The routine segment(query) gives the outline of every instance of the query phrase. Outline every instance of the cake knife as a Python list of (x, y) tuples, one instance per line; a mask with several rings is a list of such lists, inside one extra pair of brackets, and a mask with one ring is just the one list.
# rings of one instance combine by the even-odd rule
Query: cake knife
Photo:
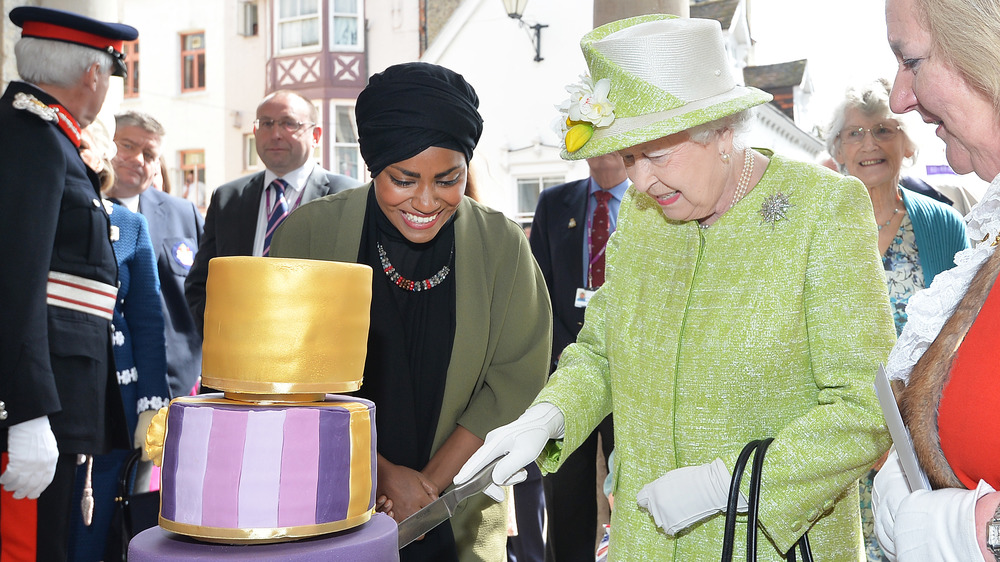
[(448, 519), (454, 514), (459, 503), (468, 498), (486, 489), (492, 482), (492, 474), (494, 466), (504, 457), (500, 457), (486, 466), (470, 480), (458, 486), (453, 486), (436, 500), (412, 514), (398, 525), (398, 545), (401, 549)]

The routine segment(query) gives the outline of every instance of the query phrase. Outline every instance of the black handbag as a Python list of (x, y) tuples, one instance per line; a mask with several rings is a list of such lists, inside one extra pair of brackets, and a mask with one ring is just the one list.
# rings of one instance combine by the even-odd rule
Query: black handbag
[(134, 486), (135, 471), (141, 458), (142, 449), (135, 449), (127, 457), (119, 474), (116, 500), (116, 511), (112, 521), (107, 544), (106, 560), (127, 560), (128, 542), (137, 534), (158, 524), (160, 501), (160, 495), (158, 491), (135, 493)]
[[(760, 497), (761, 477), (765, 452), (774, 438), (750, 441), (742, 450), (733, 471), (727, 506), (723, 547), (722, 562), (732, 562), (733, 554), (740, 485), (749, 457), (754, 453), (754, 461), (749, 490), (747, 521), (747, 562), (755, 562), (757, 557), (757, 526)], [(785, 555), (786, 559), (793, 562), (797, 561), (796, 550), (798, 548), (804, 562), (814, 562), (807, 534), (803, 534), (799, 540)]]

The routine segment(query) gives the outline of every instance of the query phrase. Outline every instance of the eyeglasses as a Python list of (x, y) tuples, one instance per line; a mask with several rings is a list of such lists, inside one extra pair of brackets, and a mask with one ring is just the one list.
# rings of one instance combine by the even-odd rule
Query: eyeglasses
[(857, 144), (862, 142), (869, 131), (876, 142), (884, 142), (894, 139), (899, 132), (899, 127), (891, 124), (884, 124), (880, 123), (871, 128), (859, 127), (855, 129), (848, 129), (842, 130), (839, 136), (842, 142), (846, 144)]
[(276, 121), (272, 119), (263, 119), (259, 118), (254, 120), (253, 124), (255, 130), (263, 129), (266, 130), (270, 130), (276, 125), (290, 133), (294, 133), (300, 130), (304, 127), (311, 127), (315, 126), (315, 123), (308, 123), (300, 122), (290, 119), (283, 119)]

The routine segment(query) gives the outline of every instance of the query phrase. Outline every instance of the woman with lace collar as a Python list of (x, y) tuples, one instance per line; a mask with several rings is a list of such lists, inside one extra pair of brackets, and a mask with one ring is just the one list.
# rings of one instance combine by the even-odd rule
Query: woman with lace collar
[[(976, 244), (955, 256), (956, 267), (937, 276), (929, 288), (909, 299), (907, 323), (889, 359), (886, 370), (894, 381), (903, 418), (910, 432), (920, 465), (933, 490), (910, 490), (894, 455), (875, 478), (873, 505), (880, 544), (891, 558), (902, 560), (994, 560), (1000, 553), (1000, 491), (1000, 436), (994, 431), (1000, 396), (1000, 380), (995, 353), (1000, 313), (1000, 290), (992, 291), (1000, 266), (1000, 254), (995, 253), (1000, 225), (1000, 123), (997, 117), (1000, 93), (1000, 3), (962, 0), (888, 0), (885, 7), (888, 39), (899, 65), (889, 103), (895, 112), (917, 111), (924, 121), (937, 125), (937, 135), (945, 142), (948, 162), (957, 173), (974, 173), (992, 183), (980, 203), (966, 216), (969, 236)], [(993, 524), (993, 540), (988, 541), (987, 530)]]

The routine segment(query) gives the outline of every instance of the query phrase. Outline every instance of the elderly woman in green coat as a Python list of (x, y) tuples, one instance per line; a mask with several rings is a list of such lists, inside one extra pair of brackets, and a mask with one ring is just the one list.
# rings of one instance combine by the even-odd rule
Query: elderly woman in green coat
[(517, 469), (536, 456), (543, 470), (554, 471), (606, 415), (614, 411), (616, 450), (610, 560), (707, 560), (720, 557), (730, 473), (740, 451), (749, 440), (775, 437), (765, 462), (759, 524), (767, 539), (759, 550), (760, 560), (779, 560), (807, 530), (817, 560), (861, 560), (857, 480), (890, 445), (872, 385), (873, 375), (895, 341), (876, 244), (876, 227), (865, 187), (857, 180), (743, 145), (740, 139), (752, 106), (769, 101), (769, 95), (734, 83), (718, 22), (651, 15), (610, 23), (586, 35), (581, 44), (591, 72), (566, 105), (567, 130), (565, 158), (580, 159), (616, 151), (623, 159), (633, 184), (621, 205), (618, 228), (608, 244), (606, 282), (590, 300), (582, 331), (533, 405), (517, 420), (492, 432), (455, 479), (461, 483), (494, 458), (507, 455), (493, 470), (496, 484), (512, 482)]

